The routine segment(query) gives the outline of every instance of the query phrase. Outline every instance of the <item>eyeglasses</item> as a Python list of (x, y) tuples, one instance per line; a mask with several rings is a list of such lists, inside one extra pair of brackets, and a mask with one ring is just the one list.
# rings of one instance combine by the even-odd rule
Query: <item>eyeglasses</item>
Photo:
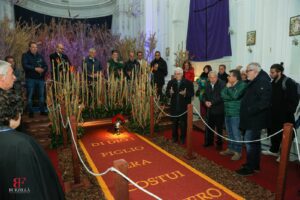
[(255, 71), (252, 69), (248, 69), (250, 70), (246, 70), (246, 74), (247, 73), (251, 71)]

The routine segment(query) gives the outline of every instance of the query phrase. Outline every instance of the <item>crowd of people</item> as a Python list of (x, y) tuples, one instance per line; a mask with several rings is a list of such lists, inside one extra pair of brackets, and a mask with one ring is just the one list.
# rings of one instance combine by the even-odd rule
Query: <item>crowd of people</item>
[[(284, 75), (284, 69), (283, 64), (275, 64), (270, 67), (270, 76), (265, 72), (258, 63), (253, 62), (248, 64), (245, 71), (239, 66), (235, 69), (229, 71), (229, 74), (226, 73), (226, 65), (219, 65), (219, 72), (213, 71), (210, 65), (204, 66), (203, 71), (196, 81), (198, 88), (194, 94), (198, 96), (200, 103), (200, 111), (201, 117), (207, 122), (208, 126), (205, 130), (204, 148), (216, 145), (216, 149), (220, 151), (220, 155), (225, 156), (231, 156), (232, 161), (240, 160), (242, 155), (242, 141), (251, 141), (255, 140), (255, 142), (245, 142), (246, 150), (246, 163), (241, 166), (236, 172), (240, 175), (245, 176), (251, 175), (260, 170), (260, 159), (261, 153), (267, 155), (277, 156), (279, 161), (279, 154), (282, 137), (282, 132), (280, 132), (284, 123), (290, 123), (295, 124), (294, 114), (296, 111), (299, 101), (299, 84), (292, 79)], [(171, 113), (173, 117), (172, 141), (177, 143), (178, 139), (178, 130), (179, 124), (181, 129), (180, 142), (184, 145), (186, 134), (186, 114), (181, 115), (186, 109), (187, 104), (191, 103), (191, 99), (194, 93), (191, 83), (195, 81), (190, 77), (194, 77), (194, 70), (187, 60), (181, 68), (176, 68), (174, 80), (169, 81), (166, 92), (167, 96), (171, 97)], [(263, 129), (267, 129), (269, 135), (279, 132), (273, 137), (271, 137), (271, 145), (270, 150), (265, 151), (261, 151), (261, 134)], [(225, 127), (229, 139), (228, 144), (226, 149), (224, 149), (222, 136)], [(214, 140), (215, 132), (219, 133)]]
[[(275, 64), (270, 67), (270, 77), (257, 62), (248, 64), (245, 71), (240, 66), (226, 73), (226, 65), (219, 65), (219, 72), (213, 71), (211, 65), (206, 65), (199, 77), (195, 77), (194, 69), (188, 60), (184, 62), (182, 67), (177, 67), (174, 71), (174, 77), (168, 82), (164, 93), (165, 78), (168, 74), (167, 62), (162, 58), (159, 51), (155, 51), (155, 57), (148, 68), (148, 63), (143, 57), (143, 51), (134, 52), (130, 52), (128, 62), (120, 62), (119, 51), (113, 50), (110, 58), (107, 62), (107, 67), (103, 67), (101, 63), (97, 58), (97, 51), (92, 47), (83, 61), (82, 72), (87, 74), (88, 80), (92, 80), (100, 72), (106, 79), (113, 75), (117, 79), (123, 74), (125, 78), (129, 80), (133, 79), (137, 72), (145, 71), (151, 74), (151, 79), (157, 90), (157, 96), (165, 95), (170, 98), (170, 109), (172, 117), (172, 142), (186, 144), (187, 118), (186, 109), (196, 95), (200, 102), (200, 115), (207, 123), (210, 128), (206, 128), (205, 133), (204, 148), (215, 146), (221, 156), (231, 156), (232, 162), (241, 159), (242, 153), (242, 143), (238, 142), (244, 140), (248, 141), (259, 140), (263, 129), (268, 129), (269, 135), (281, 130), (284, 123), (295, 123), (294, 114), (299, 103), (298, 84), (284, 74), (283, 64)], [(1, 102), (0, 123), (0, 145), (3, 150), (0, 160), (6, 160), (0, 164), (0, 178), (6, 185), (0, 188), (0, 198), (8, 199), (11, 195), (2, 189), (10, 188), (15, 174), (21, 174), (26, 170), (27, 177), (25, 177), (31, 188), (47, 188), (33, 194), (39, 199), (63, 199), (63, 194), (54, 170), (47, 156), (38, 144), (30, 137), (14, 130), (18, 126), (22, 110), (18, 93), (21, 93), (22, 88), (20, 71), (15, 65), (15, 59), (11, 56), (7, 56), (4, 61), (0, 61), (0, 94)], [(27, 94), (27, 106), (29, 117), (34, 117), (33, 102), (34, 92), (38, 89), (40, 115), (47, 115), (45, 107), (45, 81), (47, 72), (51, 70), (52, 80), (59, 80), (61, 74), (66, 72), (71, 65), (71, 61), (65, 53), (63, 44), (57, 44), (55, 52), (50, 57), (51, 67), (47, 66), (45, 59), (38, 51), (37, 43), (30, 41), (28, 51), (22, 55), (22, 66), (25, 73), (25, 79)], [(271, 140), (271, 146), (269, 150), (261, 152), (261, 145), (260, 141), (246, 143), (246, 162), (236, 171), (239, 175), (246, 176), (251, 175), (260, 170), (260, 161), (261, 153), (266, 155), (279, 156), (282, 132), (278, 132)], [(228, 135), (229, 141), (226, 149), (224, 149), (224, 141), (219, 135), (223, 135), (224, 127)], [(25, 156), (18, 151), (18, 145), (22, 145), (22, 150)], [(16, 165), (15, 158), (20, 158), (16, 168), (11, 167)], [(198, 85), (194, 94), (194, 83)], [(43, 170), (34, 170), (38, 166)], [(214, 131), (219, 134), (216, 138)]]

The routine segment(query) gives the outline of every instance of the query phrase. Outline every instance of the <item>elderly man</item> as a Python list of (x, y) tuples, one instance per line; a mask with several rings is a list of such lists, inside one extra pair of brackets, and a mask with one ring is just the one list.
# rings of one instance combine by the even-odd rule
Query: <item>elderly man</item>
[[(62, 77), (60, 77), (60, 73), (63, 72), (64, 74), (67, 72), (68, 68), (71, 64), (67, 55), (65, 54), (64, 53), (64, 48), (63, 44), (59, 43), (56, 47), (56, 52), (50, 55), (50, 62), (52, 66), (52, 78), (56, 80), (58, 80)], [(54, 76), (55, 73), (55, 78)]]
[(48, 69), (48, 67), (42, 55), (38, 53), (38, 49), (37, 44), (36, 42), (30, 42), (29, 44), (29, 48), (28, 52), (24, 53), (22, 56), (22, 64), (25, 72), (25, 76), (27, 89), (27, 97), (28, 105), (29, 117), (33, 118), (34, 116), (32, 103), (33, 105), (33, 99), (35, 88), (38, 87), (39, 95), (39, 100), (40, 114), (43, 115), (48, 115), (45, 111), (45, 99), (44, 95), (45, 91), (45, 75)]
[(93, 80), (93, 79), (97, 73), (102, 71), (102, 67), (100, 61), (95, 57), (96, 55), (96, 50), (94, 48), (90, 48), (89, 51), (89, 56), (86, 57), (84, 61), (83, 66), (84, 73), (87, 73), (87, 76), (89, 81)]
[[(261, 134), (261, 130), (268, 127), (268, 120), (270, 111), (272, 90), (270, 79), (266, 72), (263, 71), (258, 63), (250, 63), (247, 67), (246, 71), (249, 82), (245, 94), (241, 100), (240, 115), (240, 127), (244, 132), (244, 140), (251, 141), (260, 139)], [(250, 143), (246, 143), (247, 159), (246, 163), (238, 170), (236, 171), (239, 175), (246, 176), (252, 175), (256, 171), (260, 171), (260, 164), (261, 142), (252, 142)]]
[(14, 94), (14, 90), (9, 90), (13, 85), (16, 78), (9, 63), (0, 60), (0, 144), (1, 149), (0, 160), (0, 199), (43, 199), (50, 200), (55, 199), (60, 200), (64, 199), (64, 194), (54, 169), (51, 163), (43, 149), (29, 136), (14, 130), (19, 125), (21, 117), (20, 114), (22, 111), (22, 103), (20, 97)]
[[(178, 67), (175, 70), (175, 79), (169, 81), (167, 85), (166, 95), (171, 98), (171, 115), (175, 116), (184, 113), (187, 109), (187, 105), (191, 103), (191, 99), (194, 95), (194, 92), (193, 83), (183, 78), (183, 69)], [(179, 117), (173, 117), (172, 119), (173, 123), (172, 132), (172, 138), (173, 142), (178, 142), (178, 125), (180, 124), (181, 133), (180, 138), (181, 145), (185, 143), (187, 127), (187, 114), (185, 114)]]
[[(222, 134), (223, 130), (224, 118), (224, 103), (221, 97), (221, 92), (224, 87), (225, 87), (225, 83), (222, 80), (218, 79), (218, 77), (217, 72), (213, 71), (212, 71), (208, 73), (208, 78), (209, 82), (207, 84), (205, 88), (206, 88), (202, 100), (207, 108), (207, 115), (208, 125), (213, 129), (217, 128), (216, 129), (218, 133), (218, 134)], [(204, 147), (208, 147), (213, 145), (214, 141), (214, 134), (210, 129), (206, 129), (205, 134), (205, 140)], [(222, 150), (222, 139), (219, 135), (217, 138), (216, 145), (216, 149), (218, 150)]]

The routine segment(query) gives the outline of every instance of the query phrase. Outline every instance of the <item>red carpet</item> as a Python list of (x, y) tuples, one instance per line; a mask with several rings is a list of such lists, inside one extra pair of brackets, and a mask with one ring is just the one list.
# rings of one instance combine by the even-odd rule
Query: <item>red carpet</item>
[[(128, 176), (139, 185), (152, 192), (163, 199), (168, 199), (172, 200), (179, 199), (194, 199), (198, 198), (202, 199), (206, 198), (211, 199), (215, 198), (220, 199), (242, 199), (241, 197), (197, 171), (178, 159), (163, 150), (147, 140), (134, 134), (126, 133), (117, 136), (107, 132), (105, 128), (90, 129), (86, 129), (86, 133), (79, 143), (84, 152), (91, 167), (96, 172), (102, 172), (112, 166), (113, 160), (125, 159), (129, 164)], [(114, 194), (113, 172), (97, 178), (105, 194), (107, 199), (112, 199)], [(154, 199), (131, 185), (129, 186), (130, 194), (130, 199), (143, 200)]]
[[(217, 164), (231, 170), (235, 170), (239, 168), (245, 162), (246, 158), (246, 151), (247, 150), (243, 149), (243, 156), (241, 160), (237, 161), (231, 161), (230, 157), (224, 156), (219, 155), (219, 152), (213, 147), (205, 148), (201, 146), (204, 144), (204, 133), (197, 131), (192, 132), (193, 142), (193, 150), (202, 156), (207, 158), (213, 161)], [(250, 180), (273, 192), (277, 191), (276, 190), (276, 184), (277, 180), (278, 168), (279, 164), (276, 162), (276, 158), (272, 156), (263, 156), (262, 154), (261, 161), (261, 168), (260, 172), (252, 176), (246, 177)], [(290, 162), (288, 166), (288, 173), (287, 177), (286, 188), (285, 199), (290, 200), (295, 200), (300, 198), (298, 191), (300, 190), (300, 165), (294, 162)], [(171, 130), (163, 132), (166, 138), (171, 138), (172, 136)]]
[(59, 168), (58, 155), (57, 150), (53, 149), (47, 149), (46, 151), (52, 164), (53, 165), (58, 176), (60, 182), (63, 188), (64, 191), (64, 185), (62, 179), (62, 174)]

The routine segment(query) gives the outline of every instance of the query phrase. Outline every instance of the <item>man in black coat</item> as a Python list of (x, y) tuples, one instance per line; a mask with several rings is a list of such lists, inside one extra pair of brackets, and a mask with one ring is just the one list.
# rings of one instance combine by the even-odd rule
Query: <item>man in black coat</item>
[[(250, 63), (247, 67), (246, 74), (247, 72), (247, 78), (249, 81), (248, 86), (244, 95), (241, 101), (240, 116), (240, 127), (244, 133), (244, 140), (251, 141), (260, 139), (261, 134), (261, 130), (267, 128), (269, 124), (268, 118), (270, 117), (270, 112), (272, 89), (270, 79), (268, 75), (263, 71), (258, 63)], [(256, 171), (260, 170), (260, 166), (261, 142), (249, 142), (251, 143), (246, 143), (247, 159), (246, 163), (238, 170), (236, 172), (241, 175), (245, 176), (252, 175)]]
[[(225, 82), (219, 79), (217, 74), (215, 71), (211, 71), (208, 75), (209, 82), (207, 83), (204, 95), (203, 96), (203, 101), (205, 105), (207, 108), (207, 116), (208, 124), (212, 129), (216, 128), (217, 132), (217, 133), (222, 135), (223, 130), (224, 118), (224, 103), (221, 96), (221, 92), (222, 90), (225, 86)], [(204, 147), (212, 146), (214, 142), (214, 134), (211, 130), (207, 128), (205, 132), (205, 140)], [(218, 150), (222, 150), (222, 139), (219, 135), (217, 138), (216, 145), (216, 149)]]
[[(270, 75), (273, 80), (272, 83), (272, 97), (271, 102), (272, 100), (271, 113), (271, 125), (268, 131), (268, 135), (274, 134), (283, 128), (283, 123), (290, 123), (294, 124), (295, 122), (294, 113), (296, 112), (297, 106), (299, 102), (297, 92), (297, 86), (294, 81), (283, 74), (285, 68), (280, 64), (273, 64), (270, 69)], [(279, 156), (279, 150), (282, 138), (282, 131), (280, 133), (271, 137), (271, 146), (269, 150), (261, 152), (265, 155)]]
[(178, 67), (175, 70), (175, 79), (170, 80), (167, 85), (166, 95), (171, 98), (171, 115), (176, 116), (180, 115), (182, 116), (172, 118), (173, 123), (172, 128), (172, 141), (177, 143), (178, 139), (178, 126), (180, 123), (180, 128), (181, 132), (180, 139), (181, 144), (184, 144), (186, 139), (187, 123), (187, 114), (181, 115), (182, 114), (187, 111), (187, 105), (191, 103), (191, 99), (194, 95), (194, 90), (193, 83), (183, 78), (183, 69)]
[(162, 95), (162, 90), (163, 86), (165, 83), (165, 76), (167, 76), (168, 72), (167, 65), (166, 61), (163, 58), (162, 59), (159, 51), (156, 51), (155, 54), (155, 58), (151, 63), (151, 70), (153, 75), (152, 80), (155, 85), (156, 83), (157, 89), (157, 95), (160, 96)]
[(134, 57), (134, 52), (130, 52), (129, 55), (129, 59), (124, 65), (124, 73), (127, 79), (130, 80), (136, 75), (134, 74), (139, 74), (140, 68), (140, 64)]
[(218, 78), (226, 83), (228, 82), (228, 78), (227, 80), (228, 74), (226, 72), (226, 65), (223, 64), (219, 65), (219, 67)]
[(89, 50), (89, 54), (85, 59), (83, 65), (83, 71), (86, 75), (88, 79), (88, 81), (92, 81), (94, 77), (95, 78), (96, 78), (97, 72), (101, 72), (102, 71), (102, 67), (100, 61), (95, 57), (96, 55), (96, 50), (94, 48), (90, 48)]
[(28, 109), (29, 113), (29, 117), (33, 118), (33, 114), (32, 99), (34, 95), (35, 88), (38, 87), (39, 95), (39, 99), (40, 111), (41, 115), (47, 115), (47, 113), (45, 113), (45, 75), (48, 69), (48, 67), (42, 55), (38, 53), (38, 49), (37, 44), (36, 42), (30, 42), (29, 44), (29, 48), (28, 52), (24, 53), (22, 56), (22, 64), (25, 74), (26, 83), (27, 91)]
[(60, 79), (58, 78), (62, 78), (60, 76), (61, 71), (64, 75), (69, 69), (68, 68), (71, 64), (67, 55), (62, 52), (64, 52), (64, 48), (63, 44), (59, 43), (56, 47), (56, 52), (50, 55), (50, 61), (52, 69), (52, 79), (54, 79), (54, 76), (53, 76), (55, 73), (55, 79), (56, 81)]
[(15, 94), (11, 89), (16, 78), (13, 73), (13, 70), (7, 62), (0, 61), (0, 144), (1, 149), (0, 160), (0, 200), (26, 200), (30, 199), (57, 200), (65, 200), (63, 191), (55, 171), (47, 155), (40, 145), (35, 142), (30, 136), (14, 130), (20, 123), (21, 117), (20, 113), (23, 109), (21, 96)]

